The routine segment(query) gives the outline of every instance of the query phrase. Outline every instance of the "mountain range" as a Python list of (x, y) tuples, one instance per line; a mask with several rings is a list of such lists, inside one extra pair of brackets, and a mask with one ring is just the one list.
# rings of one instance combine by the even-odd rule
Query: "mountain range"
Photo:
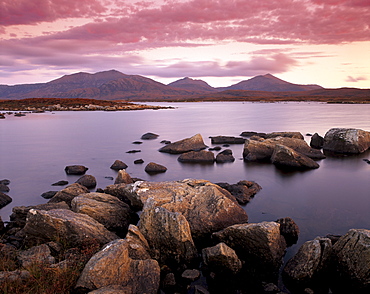
[(137, 75), (127, 75), (115, 70), (110, 70), (93, 74), (82, 72), (64, 76), (46, 83), (10, 85), (0, 85), (0, 99), (48, 98), (86, 98), (110, 100), (153, 101), (184, 100), (188, 101), (195, 100), (248, 100), (278, 98), (290, 98), (287, 100), (298, 97), (320, 97), (325, 96), (332, 97), (365, 97), (369, 98), (370, 90), (358, 89), (325, 89), (318, 85), (300, 85), (287, 82), (270, 74), (260, 75), (227, 87), (215, 88), (203, 81), (186, 77), (166, 85), (143, 76)]

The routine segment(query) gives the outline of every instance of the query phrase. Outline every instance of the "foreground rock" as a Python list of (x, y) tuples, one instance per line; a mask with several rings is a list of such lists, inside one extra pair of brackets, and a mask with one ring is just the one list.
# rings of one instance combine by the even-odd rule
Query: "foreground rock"
[(75, 246), (80, 246), (88, 242), (97, 242), (102, 245), (118, 238), (115, 234), (109, 231), (101, 224), (89, 216), (84, 214), (77, 213), (64, 209), (56, 209), (48, 211), (31, 209), (28, 214), (26, 224), (22, 231), (25, 236), (25, 244), (28, 246), (57, 240), (72, 247)]
[(165, 207), (168, 211), (181, 213), (189, 223), (191, 230), (192, 236), (195, 242), (206, 239), (214, 232), (218, 231), (234, 224), (247, 223), (248, 217), (246, 213), (229, 192), (216, 185), (204, 180), (182, 180), (184, 181), (162, 182), (137, 182), (126, 187), (127, 191), (143, 203), (145, 203), (149, 198), (153, 198), (156, 206)]
[(72, 165), (70, 166), (66, 166), (65, 168), (65, 172), (70, 175), (83, 175), (88, 169), (88, 168), (82, 165)]
[(216, 184), (230, 192), (236, 199), (240, 204), (244, 204), (248, 203), (251, 199), (253, 197), (263, 188), (258, 184), (252, 181), (248, 181), (242, 180), (244, 181), (240, 181), (236, 184), (220, 183), (216, 183)]
[(328, 272), (329, 261), (330, 261), (332, 250), (332, 244), (329, 238), (315, 238), (314, 240), (305, 242), (300, 248), (296, 255), (288, 261), (283, 270), (283, 275), (284, 281), (290, 290), (301, 292), (306, 288), (310, 288), (319, 291), (316, 293), (325, 293), (322, 291), (328, 290), (329, 279)]
[(133, 212), (128, 205), (120, 200), (116, 197), (107, 194), (94, 192), (92, 193), (82, 194), (74, 198), (71, 203), (71, 208), (74, 212), (88, 215), (97, 221), (105, 226), (108, 230), (116, 232), (120, 236), (124, 236), (126, 233), (130, 223), (134, 220)]
[(202, 151), (192, 151), (181, 154), (178, 158), (179, 163), (180, 162), (187, 163), (214, 163), (215, 160), (214, 153), (210, 151), (200, 150)]
[(207, 147), (204, 143), (202, 136), (199, 134), (197, 134), (193, 136), (194, 137), (184, 139), (173, 143), (168, 144), (159, 149), (160, 152), (164, 152), (174, 154), (178, 154), (187, 152), (192, 151), (198, 151), (206, 148)]
[(337, 271), (335, 280), (338, 287), (341, 291), (348, 291), (345, 293), (370, 293), (370, 230), (360, 229), (353, 229), (349, 231), (336, 242), (333, 247), (334, 259), (334, 267)]
[(280, 168), (287, 169), (297, 169), (301, 170), (306, 169), (314, 169), (319, 168), (319, 164), (310, 158), (286, 146), (277, 144), (271, 157), (271, 162), (276, 166)]
[(161, 265), (165, 264), (176, 268), (180, 264), (190, 264), (197, 256), (197, 251), (193, 241), (189, 224), (185, 217), (181, 214), (177, 212), (172, 212), (162, 207), (156, 207), (154, 201), (151, 197), (145, 204), (141, 217), (139, 228), (142, 233), (147, 240), (151, 250), (151, 255), (154, 259), (158, 260)]
[(12, 202), (12, 198), (9, 196), (1, 192), (0, 193), (0, 208), (3, 208), (4, 207), (11, 202)]
[(121, 170), (119, 170), (116, 178), (114, 184), (119, 184), (123, 183), (125, 184), (129, 184), (134, 182), (130, 175), (123, 169)]
[(159, 288), (160, 274), (160, 269), (157, 261), (148, 258), (143, 259), (132, 256), (129, 249), (130, 246), (134, 247), (136, 246), (125, 239), (113, 240), (91, 258), (86, 265), (76, 285), (77, 290), (83, 291), (93, 290), (114, 285), (115, 288), (119, 287), (120, 291), (117, 293), (141, 293), (156, 294)]
[(97, 184), (96, 178), (94, 176), (90, 175), (84, 175), (75, 182), (89, 189), (95, 188)]
[(370, 148), (370, 132), (359, 129), (334, 128), (332, 128), (324, 135), (324, 141), (323, 150), (337, 153), (350, 154), (356, 154), (364, 152)]
[(212, 237), (219, 241), (224, 243), (236, 251), (238, 257), (245, 261), (247, 266), (249, 265), (255, 268), (249, 270), (261, 272), (261, 275), (268, 274), (277, 275), (278, 270), (282, 262), (282, 258), (286, 248), (286, 244), (283, 236), (280, 235), (280, 225), (275, 222), (261, 222), (263, 223), (241, 224), (233, 225), (213, 234)]
[(56, 193), (54, 197), (53, 197), (47, 202), (50, 203), (65, 202), (70, 206), (73, 198), (81, 194), (88, 193), (89, 193), (89, 190), (85, 187), (77, 183), (75, 183), (70, 185)]
[(130, 206), (134, 211), (137, 211), (142, 210), (143, 206), (142, 200), (138, 199), (137, 195), (133, 193), (128, 189), (127, 188), (127, 184), (123, 183), (120, 184), (116, 184), (107, 186), (104, 190), (104, 193), (106, 193), (114, 196)]

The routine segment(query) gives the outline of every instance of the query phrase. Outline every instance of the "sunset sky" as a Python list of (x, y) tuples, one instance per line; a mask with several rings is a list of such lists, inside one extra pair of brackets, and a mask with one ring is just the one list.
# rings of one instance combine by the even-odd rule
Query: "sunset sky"
[(166, 84), (186, 76), (204, 80), (214, 87), (230, 85), (257, 75), (270, 73), (286, 81), (301, 84), (318, 84), (327, 88), (349, 87), (370, 88), (370, 0), (151, 0), (1, 0), (0, 5), (0, 84), (12, 84), (46, 82), (65, 75), (83, 71), (91, 73), (114, 69), (126, 74), (135, 74), (145, 76)]

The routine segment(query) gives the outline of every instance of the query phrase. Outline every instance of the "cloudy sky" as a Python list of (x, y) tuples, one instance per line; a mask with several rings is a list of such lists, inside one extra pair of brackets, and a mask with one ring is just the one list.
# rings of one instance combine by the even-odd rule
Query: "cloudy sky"
[(293, 83), (316, 84), (329, 88), (347, 87), (370, 88), (370, 0), (151, 0), (1, 0), (0, 5), (0, 84), (12, 84), (46, 82), (64, 75), (82, 71), (92, 73), (106, 70), (115, 69), (127, 74), (137, 74), (152, 78), (166, 84), (186, 76), (203, 80), (214, 86), (227, 86), (254, 76), (269, 73)]

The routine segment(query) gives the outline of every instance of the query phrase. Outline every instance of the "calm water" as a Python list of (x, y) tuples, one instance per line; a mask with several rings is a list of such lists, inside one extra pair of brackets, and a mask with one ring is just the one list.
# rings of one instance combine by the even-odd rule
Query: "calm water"
[[(65, 165), (82, 164), (89, 168), (87, 173), (96, 176), (99, 187), (103, 188), (114, 182), (104, 177), (116, 177), (116, 172), (110, 169), (110, 165), (118, 158), (129, 166), (127, 171), (134, 177), (155, 181), (177, 180), (187, 178), (207, 179), (213, 182), (224, 182), (235, 183), (241, 180), (252, 180), (260, 184), (263, 188), (245, 208), (251, 222), (270, 221), (289, 216), (297, 222), (301, 231), (299, 242), (289, 250), (288, 255), (293, 254), (303, 242), (328, 233), (341, 234), (352, 228), (370, 228), (370, 165), (361, 159), (370, 158), (370, 151), (357, 156), (338, 158), (328, 158), (320, 161), (320, 169), (305, 172), (283, 173), (270, 164), (248, 164), (241, 161), (243, 145), (230, 146), (236, 159), (235, 163), (207, 165), (196, 165), (182, 164), (177, 161), (177, 156), (158, 152), (162, 140), (176, 141), (200, 133), (207, 145), (211, 146), (209, 136), (225, 135), (237, 136), (243, 131), (271, 132), (276, 131), (298, 131), (304, 134), (317, 132), (323, 136), (328, 129), (335, 127), (359, 128), (370, 131), (370, 105), (352, 105), (309, 103), (239, 103), (219, 102), (215, 103), (171, 103), (176, 109), (121, 112), (64, 112), (36, 114), (28, 114), (25, 118), (9, 116), (0, 122), (0, 179), (11, 179), (9, 194), (14, 202), (0, 210), (2, 219), (7, 221), (13, 206), (34, 205), (47, 202), (40, 195), (45, 191), (61, 189), (50, 185), (55, 182), (66, 179), (72, 184), (79, 176), (67, 176), (64, 171)], [(168, 169), (167, 173), (150, 176), (143, 171), (145, 166), (150, 160), (165, 165)], [(155, 140), (145, 141), (140, 145), (131, 144), (147, 132), (154, 132), (161, 136)], [(134, 165), (133, 161), (140, 158), (146, 162), (142, 165)], [(139, 148), (140, 153), (129, 154), (125, 152)]]

